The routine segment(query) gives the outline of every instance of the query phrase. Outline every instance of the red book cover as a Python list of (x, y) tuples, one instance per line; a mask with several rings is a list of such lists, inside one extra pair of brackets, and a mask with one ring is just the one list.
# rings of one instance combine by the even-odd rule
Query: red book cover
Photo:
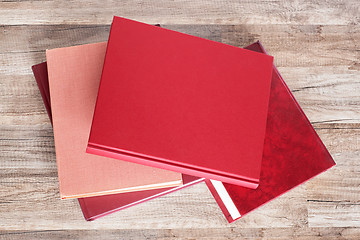
[[(206, 183), (229, 222), (232, 222), (264, 204), (270, 201), (328, 169), (335, 165), (334, 161), (307, 118), (279, 73), (277, 69), (273, 65), (273, 71), (270, 95), (270, 100), (268, 114), (261, 173), (259, 186), (256, 190), (212, 180), (206, 180)], [(266, 53), (261, 44), (258, 42), (246, 47), (249, 50)]]
[[(201, 182), (205, 179), (182, 174), (183, 185), (177, 187), (163, 188), (159, 189), (139, 191), (133, 192), (114, 194), (92, 197), (82, 198), (78, 198), (79, 203), (84, 216), (88, 222), (115, 212), (135, 205), (164, 195)], [(51, 114), (50, 95), (47, 71), (47, 63), (45, 62), (32, 66), (32, 69), (40, 91), (45, 107), (51, 121)]]
[(258, 187), (265, 133), (272, 69), (272, 57), (232, 46), (122, 18), (114, 17), (110, 33), (103, 70), (88, 144), (87, 152), (117, 159), (127, 157), (127, 161), (221, 181), (253, 188)]

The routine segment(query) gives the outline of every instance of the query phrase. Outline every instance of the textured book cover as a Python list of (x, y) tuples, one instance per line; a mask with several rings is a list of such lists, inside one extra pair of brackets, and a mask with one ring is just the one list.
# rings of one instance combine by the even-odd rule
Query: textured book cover
[(146, 165), (180, 172), (186, 174), (219, 180), (252, 188), (258, 187), (266, 124), (272, 68), (272, 57), (247, 50), (122, 18), (114, 17), (110, 33), (106, 56), (88, 145), (87, 152), (108, 157), (121, 158), (127, 156), (129, 161)]
[[(334, 161), (297, 102), (282, 78), (278, 71), (274, 65), (273, 70), (268, 114), (261, 173), (259, 186), (256, 190), (212, 180), (206, 180), (206, 183), (229, 222), (232, 222), (264, 204), (270, 201), (328, 169), (335, 165)], [(249, 50), (266, 53), (261, 44), (258, 42), (246, 47)]]
[[(115, 212), (138, 204), (164, 195), (201, 182), (205, 179), (182, 174), (183, 184), (177, 187), (173, 187), (149, 190), (122, 193), (83, 198), (79, 198), (78, 200), (85, 219), (91, 221)], [(40, 91), (46, 109), (51, 121), (51, 114), (50, 95), (48, 83), (47, 66), (46, 62), (45, 62), (32, 66), (32, 69)]]
[(125, 161), (120, 161), (85, 153), (91, 124), (106, 48), (106, 42), (98, 43), (50, 50), (46, 50), (53, 127), (61, 198), (75, 198), (144, 190), (178, 186), (182, 184), (181, 174), (173, 172), (132, 163)]

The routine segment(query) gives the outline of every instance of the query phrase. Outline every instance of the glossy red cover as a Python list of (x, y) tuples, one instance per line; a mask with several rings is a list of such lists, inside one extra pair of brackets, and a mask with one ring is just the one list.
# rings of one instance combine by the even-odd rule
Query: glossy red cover
[[(86, 220), (91, 221), (115, 212), (135, 205), (164, 195), (181, 189), (203, 181), (205, 179), (182, 174), (183, 184), (177, 187), (157, 189), (151, 190), (132, 192), (92, 197), (82, 198), (78, 199), (81, 209)], [(50, 119), (51, 121), (51, 114), (50, 95), (47, 71), (47, 63), (45, 62), (32, 66), (32, 69), (40, 91), (42, 98)]]
[[(297, 102), (274, 65), (273, 71), (270, 95), (270, 100), (268, 113), (260, 182), (259, 187), (255, 190), (229, 184), (223, 183), (224, 186), (240, 214), (243, 216), (262, 205), (268, 202), (335, 165), (334, 161)], [(231, 217), (228, 211), (214, 187), (210, 181), (205, 181), (226, 217), (229, 222), (236, 220)], [(247, 47), (249, 50), (266, 53), (259, 41)]]
[(101, 81), (88, 145), (87, 152), (109, 157), (118, 158), (128, 157), (127, 161), (174, 171), (196, 176), (209, 178), (253, 188), (257, 187), (260, 174), (272, 69), (272, 57), (224, 44), (118, 17), (114, 17), (110, 33)]

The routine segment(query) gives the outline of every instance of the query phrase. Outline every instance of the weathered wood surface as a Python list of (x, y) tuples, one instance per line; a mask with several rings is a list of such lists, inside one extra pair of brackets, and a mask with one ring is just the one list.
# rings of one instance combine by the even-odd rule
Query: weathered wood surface
[(209, 0), (193, 1), (185, 0), (173, 1), (155, 0), (149, 1), (133, 0), (125, 0), (120, 2), (113, 0), (109, 0), (97, 1), (93, 0), (85, 1), (76, 1), (72, 0), (66, 1), (49, 0), (45, 1), (17, 0), (2, 0), (0, 3), (0, 22), (7, 25), (30, 24), (110, 24), (113, 15), (122, 16), (152, 23), (175, 24), (181, 23), (188, 24), (237, 24), (241, 23), (252, 24), (296, 24), (300, 25), (307, 24), (313, 24), (334, 25), (338, 24), (345, 25), (358, 24), (360, 20), (359, 9), (359, 5), (358, 0), (319, 1), (321, 0), (309, 1), (249, 0), (240, 1), (234, 0)]
[[(61, 239), (65, 238), (88, 239), (206, 239), (292, 239), (360, 239), (360, 14), (360, 5), (358, 1), (194, 1), (147, 1), (12, 1), (0, 1), (0, 239)], [(336, 167), (282, 196), (232, 224), (228, 224), (205, 185), (200, 184), (111, 215), (92, 222), (85, 222), (76, 200), (59, 200), (56, 164), (52, 131), (35, 81), (30, 66), (45, 60), (44, 50), (54, 48), (107, 40), (113, 14), (151, 23), (162, 23), (163, 27), (241, 47), (260, 39), (268, 52), (275, 57), (275, 63), (287, 83), (337, 163)]]

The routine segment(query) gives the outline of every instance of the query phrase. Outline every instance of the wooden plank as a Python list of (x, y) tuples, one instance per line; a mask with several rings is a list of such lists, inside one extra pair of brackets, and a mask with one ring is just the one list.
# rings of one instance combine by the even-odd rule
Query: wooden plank
[(34, 25), (30, 26), (0, 26), (0, 35), (2, 40), (0, 44), (1, 53), (12, 53), (35, 52), (43, 52), (47, 49), (77, 45), (102, 41), (106, 41), (109, 35), (110, 25), (39, 25), (41, 26)]
[[(338, 227), (345, 226), (360, 227), (360, 181), (359, 177), (360, 171), (360, 165), (358, 160), (360, 156), (359, 148), (360, 142), (360, 134), (350, 135), (353, 130), (349, 129), (343, 138), (337, 139), (327, 136), (329, 148), (334, 145), (338, 145), (337, 150), (333, 151), (333, 155), (337, 162), (337, 166), (327, 173), (320, 176), (307, 184), (307, 190), (309, 222), (309, 226), (314, 227), (318, 226), (325, 227), (333, 226)], [(339, 156), (343, 156), (341, 159)]]
[(360, 227), (360, 203), (334, 202), (330, 201), (330, 202), (325, 201), (315, 202), (309, 202), (312, 203), (308, 205), (309, 211), (308, 209), (309, 215), (309, 226), (314, 227)]
[[(243, 47), (256, 41), (261, 40), (268, 52), (275, 57), (275, 63), (277, 67), (294, 67), (327, 66), (346, 66), (347, 71), (355, 75), (360, 68), (360, 54), (358, 45), (356, 39), (360, 39), (360, 26), (335, 26), (307, 25), (303, 26), (289, 25), (272, 25), (268, 26), (256, 25), (163, 25), (166, 28), (202, 37), (240, 47)], [(3, 26), (0, 35), (1, 41), (0, 46), (3, 64), (0, 69), (0, 73), (7, 74), (19, 74), (30, 73), (24, 69), (29, 63), (40, 55), (44, 56), (43, 52), (46, 49), (89, 43), (108, 40), (109, 26), (91, 26), (81, 25), (69, 26), (61, 25), (59, 26)]]
[(326, 144), (333, 156), (337, 164), (334, 168), (314, 179), (306, 184), (307, 194), (308, 217), (309, 227), (360, 227), (360, 187), (360, 164), (358, 160), (360, 159), (360, 135), (358, 130), (350, 129), (346, 129), (342, 130), (342, 137), (337, 136), (332, 134), (330, 129), (318, 130), (320, 136), (324, 139)]
[[(344, 67), (302, 67), (304, 68), (278, 67), (279, 71), (300, 105), (311, 122), (318, 128), (323, 128), (322, 124), (360, 123), (360, 94), (360, 75), (355, 73), (358, 71), (350, 71)], [(351, 127), (359, 128), (360, 124), (352, 124)]]
[(0, 2), (0, 23), (8, 25), (31, 24), (110, 24), (113, 14), (151, 23), (174, 24), (178, 23), (187, 24), (199, 24), (203, 23), (210, 24), (262, 24), (266, 25), (271, 24), (312, 24), (333, 25), (346, 24), (353, 25), (359, 23), (360, 12), (357, 0), (321, 1), (293, 1), (289, 2), (265, 0), (238, 1), (234, 0), (220, 1), (212, 0), (204, 1), (142, 1), (138, 0), (134, 1), (127, 0), (120, 3), (112, 1), (97, 1), (93, 0), (87, 1), (76, 1), (72, 0), (64, 2), (54, 1), (30, 1), (28, 0), (12, 1), (5, 0)]
[(241, 239), (253, 239), (286, 240), (290, 239), (313, 240), (325, 240), (346, 239), (357, 240), (360, 233), (360, 229), (356, 228), (245, 228), (247, 229), (232, 227), (230, 228), (193, 228), (184, 230), (182, 229), (145, 229), (135, 230), (131, 229), (111, 230), (56, 230), (30, 231), (0, 231), (0, 238), (5, 239), (67, 239), (71, 237), (73, 239), (95, 239), (99, 238), (104, 239), (157, 239), (161, 240), (170, 239), (214, 239), (218, 240)]
[[(21, 125), (26, 126), (30, 126), (36, 124), (46, 124), (49, 131), (52, 132), (49, 119), (46, 112), (37, 84), (33, 75), (6, 75), (4, 76), (0, 74), (0, 93), (1, 91), (0, 100), (0, 127), (11, 126), (17, 126)], [(9, 136), (17, 131), (21, 132), (22, 130), (27, 131), (26, 128), (18, 129), (3, 129), (3, 131), (11, 131), (6, 134), (2, 134), (2, 138), (8, 138)], [(29, 67), (29, 68), (31, 72), (31, 67)], [(27, 134), (24, 131), (23, 134)], [(18, 137), (22, 139), (22, 136)], [(10, 132), (14, 130), (15, 132)]]

